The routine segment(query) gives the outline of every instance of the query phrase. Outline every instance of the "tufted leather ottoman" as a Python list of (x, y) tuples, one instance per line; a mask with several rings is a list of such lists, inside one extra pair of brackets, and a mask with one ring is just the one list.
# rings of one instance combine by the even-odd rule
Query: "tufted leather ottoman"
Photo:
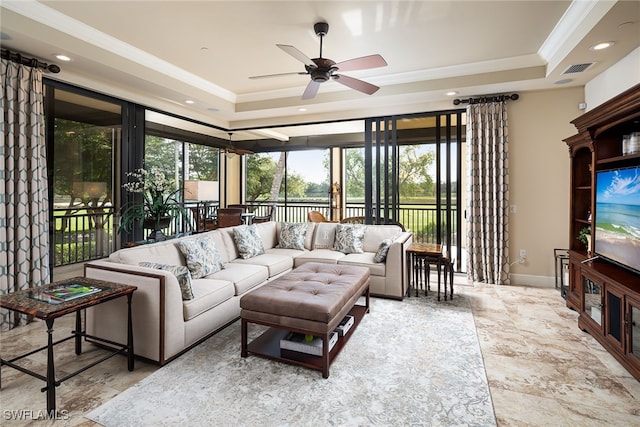
[[(330, 361), (334, 359), (350, 335), (341, 338), (329, 355), (327, 350), (329, 337), (341, 320), (350, 313), (355, 317), (356, 323), (352, 329), (356, 327), (365, 312), (369, 312), (369, 269), (365, 267), (316, 263), (306, 263), (296, 269), (243, 296), (240, 301), (242, 329), (242, 357), (247, 357), (248, 353), (322, 370), (324, 378), (328, 378)], [(300, 353), (280, 351), (279, 340), (289, 331), (310, 334), (323, 338), (323, 354), (321, 358)], [(247, 341), (248, 323), (264, 325), (272, 328), (248, 345)], [(361, 306), (356, 304), (363, 294), (366, 298), (366, 306)]]

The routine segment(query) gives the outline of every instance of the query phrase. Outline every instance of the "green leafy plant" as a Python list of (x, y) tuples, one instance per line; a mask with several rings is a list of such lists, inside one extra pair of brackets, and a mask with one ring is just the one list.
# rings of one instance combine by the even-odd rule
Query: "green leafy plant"
[(588, 244), (588, 239), (591, 235), (591, 226), (588, 226), (581, 229), (577, 237), (577, 239), (581, 242), (586, 245)]
[(143, 204), (134, 203), (122, 207), (120, 214), (121, 216), (118, 232), (125, 230), (130, 231), (136, 223), (142, 228), (144, 220), (153, 219), (158, 227), (163, 218), (171, 218), (181, 215), (185, 215), (186, 211), (178, 198), (179, 189), (175, 190), (173, 184), (158, 167), (153, 167), (148, 171), (142, 168), (126, 174), (133, 180), (122, 185), (123, 189), (132, 193), (142, 193)]

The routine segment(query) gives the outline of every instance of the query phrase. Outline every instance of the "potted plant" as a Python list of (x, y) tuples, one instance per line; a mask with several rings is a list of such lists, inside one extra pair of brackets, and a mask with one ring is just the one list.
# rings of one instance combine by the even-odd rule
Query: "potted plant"
[(578, 240), (585, 244), (588, 253), (592, 252), (591, 251), (591, 226), (588, 226), (581, 229), (577, 237)]
[(137, 224), (142, 228), (154, 230), (148, 238), (159, 241), (167, 239), (161, 229), (168, 227), (172, 219), (179, 215), (185, 215), (186, 211), (182, 206), (178, 198), (179, 189), (174, 189), (173, 184), (158, 167), (153, 167), (148, 171), (142, 168), (126, 174), (133, 179), (123, 185), (123, 189), (132, 193), (142, 193), (143, 204), (134, 203), (121, 207), (119, 231), (125, 230), (130, 231)]

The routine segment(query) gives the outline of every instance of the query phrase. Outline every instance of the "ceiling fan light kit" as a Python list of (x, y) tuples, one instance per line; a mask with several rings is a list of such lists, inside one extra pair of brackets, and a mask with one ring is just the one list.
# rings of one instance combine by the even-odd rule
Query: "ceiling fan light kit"
[(336, 73), (339, 71), (352, 71), (376, 68), (386, 66), (387, 63), (381, 55), (376, 54), (352, 59), (338, 63), (322, 56), (323, 38), (329, 32), (329, 24), (325, 22), (319, 22), (314, 25), (314, 30), (316, 34), (320, 39), (320, 53), (318, 58), (310, 58), (293, 46), (288, 45), (279, 44), (275, 45), (291, 56), (303, 63), (305, 67), (306, 72), (294, 72), (255, 76), (249, 78), (254, 79), (283, 76), (288, 75), (309, 75), (311, 79), (302, 95), (302, 99), (309, 99), (314, 98), (317, 93), (320, 84), (332, 79), (341, 84), (357, 91), (370, 95), (376, 92), (379, 87), (359, 79), (339, 74)]

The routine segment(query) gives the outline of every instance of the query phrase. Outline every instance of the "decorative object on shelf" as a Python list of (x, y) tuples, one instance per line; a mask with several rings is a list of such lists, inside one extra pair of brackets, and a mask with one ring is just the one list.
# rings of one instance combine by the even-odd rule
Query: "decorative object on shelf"
[(586, 245), (587, 253), (591, 254), (591, 228), (592, 227), (588, 226), (581, 229), (577, 238), (581, 242)]
[(640, 132), (633, 132), (629, 134), (623, 135), (622, 144), (622, 155), (628, 155), (640, 153)]
[(131, 193), (140, 193), (142, 197), (142, 203), (133, 203), (122, 207), (120, 214), (120, 223), (118, 231), (130, 231), (136, 223), (142, 228), (152, 230), (148, 238), (158, 241), (167, 239), (162, 230), (168, 227), (174, 217), (181, 215), (185, 216), (186, 212), (178, 198), (179, 191), (171, 180), (167, 179), (164, 173), (157, 167), (153, 167), (148, 171), (142, 168), (126, 174), (133, 180), (122, 185), (123, 189)]

